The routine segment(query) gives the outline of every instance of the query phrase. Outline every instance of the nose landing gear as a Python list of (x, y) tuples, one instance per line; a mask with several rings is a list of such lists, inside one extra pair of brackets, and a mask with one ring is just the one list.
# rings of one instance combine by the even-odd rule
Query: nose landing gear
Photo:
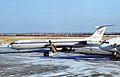
[(113, 54), (113, 58), (117, 60), (120, 59), (120, 53), (118, 52), (114, 52)]

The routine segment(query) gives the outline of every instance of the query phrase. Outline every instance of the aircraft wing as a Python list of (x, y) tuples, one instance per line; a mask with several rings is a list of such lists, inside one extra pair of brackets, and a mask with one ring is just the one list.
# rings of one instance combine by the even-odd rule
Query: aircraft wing
[[(57, 49), (58, 48), (69, 47), (76, 48), (81, 47), (94, 46), (98, 46), (98, 44), (76, 44), (72, 45), (55, 45)], [(45, 48), (50, 47), (50, 45), (45, 45)]]

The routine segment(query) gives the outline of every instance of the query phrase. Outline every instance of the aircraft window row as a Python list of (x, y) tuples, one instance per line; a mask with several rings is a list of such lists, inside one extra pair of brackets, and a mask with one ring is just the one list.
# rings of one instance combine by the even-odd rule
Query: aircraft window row
[(22, 44), (24, 43), (19, 43), (13, 42), (10, 44)]
[(10, 44), (27, 44), (38, 43), (42, 43), (40, 42), (19, 42), (15, 43), (17, 42), (13, 42)]

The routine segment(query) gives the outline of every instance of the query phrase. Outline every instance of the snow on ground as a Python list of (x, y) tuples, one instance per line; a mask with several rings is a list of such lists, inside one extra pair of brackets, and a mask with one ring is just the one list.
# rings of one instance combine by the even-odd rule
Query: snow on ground
[[(82, 54), (65, 53), (59, 52), (54, 56), (56, 57), (51, 58), (43, 57), (43, 54), (41, 53), (16, 53), (0, 54), (0, 60), (1, 58), (0, 67), (0, 75), (3, 77), (57, 77), (64, 77), (68, 76), (77, 77), (87, 76), (96, 77), (98, 76), (103, 77), (119, 77), (120, 75), (120, 62), (108, 59), (80, 59), (82, 58), (76, 59), (67, 59), (59, 58), (57, 57), (70, 56), (77, 56)], [(2, 48), (0, 48), (0, 52), (7, 51), (5, 52), (12, 51), (13, 50)]]

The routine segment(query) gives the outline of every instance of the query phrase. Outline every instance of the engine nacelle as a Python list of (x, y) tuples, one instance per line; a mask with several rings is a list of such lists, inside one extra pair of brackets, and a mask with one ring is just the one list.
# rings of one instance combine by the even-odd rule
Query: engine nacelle
[(93, 41), (89, 40), (88, 39), (87, 44), (93, 44), (91, 45), (98, 44), (100, 43), (100, 41)]
[(87, 45), (90, 44), (94, 45), (95, 44), (99, 44), (101, 42), (97, 41), (94, 41), (88, 40), (86, 41), (80, 41), (79, 44)]

